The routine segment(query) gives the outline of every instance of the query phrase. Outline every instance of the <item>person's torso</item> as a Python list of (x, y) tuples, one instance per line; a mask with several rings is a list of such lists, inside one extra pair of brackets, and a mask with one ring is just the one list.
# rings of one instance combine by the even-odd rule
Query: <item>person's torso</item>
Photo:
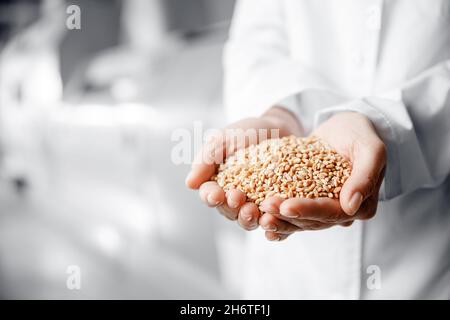
[(388, 92), (395, 89), (424, 70), (444, 60), (450, 59), (450, 0), (344, 0), (340, 1), (328, 0), (284, 0), (284, 11), (292, 58), (320, 73), (330, 80), (335, 89), (351, 97), (357, 97)]
[[(386, 202), (380, 202), (378, 212), (374, 219), (364, 222), (359, 221), (349, 228), (337, 227), (322, 231), (301, 232), (280, 243), (268, 243), (260, 232), (250, 234), (245, 265), (244, 298), (284, 298), (288, 299), (335, 298), (349, 299), (366, 298), (450, 298), (450, 177), (442, 185), (433, 189), (422, 189)], [(425, 70), (450, 58), (450, 0), (318, 0), (283, 0), (292, 59), (330, 79), (329, 88), (350, 98), (374, 95), (381, 96), (395, 90)]]
[(376, 216), (372, 219), (364, 222), (358, 221), (348, 228), (338, 227), (320, 231), (309, 231), (293, 234), (285, 241), (278, 243), (267, 242), (262, 231), (249, 234), (244, 264), (243, 285), (244, 298), (255, 299), (404, 299), (450, 299), (450, 177), (440, 187), (432, 189), (422, 189), (386, 202), (380, 202)]

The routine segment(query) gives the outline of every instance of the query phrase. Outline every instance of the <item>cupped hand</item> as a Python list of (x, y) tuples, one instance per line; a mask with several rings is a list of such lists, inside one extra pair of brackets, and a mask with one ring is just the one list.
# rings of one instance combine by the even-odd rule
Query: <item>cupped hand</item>
[(342, 187), (339, 200), (327, 198), (309, 199), (298, 198), (284, 199), (277, 197), (272, 197), (263, 201), (260, 207), (264, 213), (260, 218), (259, 223), (266, 232), (266, 238), (273, 241), (286, 239), (289, 235), (297, 231), (326, 229), (336, 225), (349, 226), (357, 219), (365, 220), (371, 218), (375, 215), (377, 207), (379, 190), (383, 179), (387, 156), (385, 145), (378, 136), (371, 122), (363, 115), (352, 112), (348, 112), (335, 115), (326, 121), (314, 131), (313, 135), (322, 139), (338, 152), (350, 160), (353, 164), (351, 174)]
[[(189, 188), (199, 190), (199, 194), (202, 201), (210, 207), (216, 207), (220, 213), (230, 220), (237, 220), (241, 227), (247, 230), (252, 230), (257, 228), (261, 214), (256, 204), (246, 201), (246, 195), (242, 192), (236, 189), (229, 190), (226, 192), (214, 181), (210, 181), (212, 176), (215, 174), (218, 164), (222, 163), (226, 157), (234, 153), (237, 149), (244, 148), (251, 144), (259, 143), (265, 139), (290, 135), (294, 135), (301, 136), (303, 132), (301, 125), (293, 114), (283, 108), (278, 107), (274, 107), (259, 118), (248, 118), (235, 123), (222, 130), (219, 134), (213, 137), (203, 146), (201, 151), (195, 157), (191, 170), (186, 179), (186, 184)], [(268, 135), (258, 134), (262, 132), (267, 132)], [(237, 133), (244, 136), (235, 137)], [(241, 143), (237, 143), (237, 137)]]

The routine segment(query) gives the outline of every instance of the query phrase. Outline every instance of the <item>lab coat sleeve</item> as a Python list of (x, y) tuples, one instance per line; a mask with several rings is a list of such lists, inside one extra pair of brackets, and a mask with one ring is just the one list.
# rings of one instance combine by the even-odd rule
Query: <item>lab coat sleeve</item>
[(378, 133), (385, 143), (388, 151), (388, 158), (384, 182), (381, 191), (380, 199), (390, 199), (411, 192), (420, 188), (435, 187), (441, 184), (450, 173), (450, 59), (438, 64), (422, 73), (397, 90), (398, 99), (389, 99), (377, 97), (370, 97), (323, 109), (316, 113), (314, 127), (318, 125), (336, 113), (346, 111), (352, 111), (359, 112), (367, 116), (373, 123)]
[(230, 35), (224, 51), (224, 100), (225, 108), (229, 119), (235, 121), (242, 118), (259, 116), (274, 105), (280, 105), (295, 113), (298, 109), (295, 96), (307, 88), (324, 89), (326, 85), (322, 77), (299, 63), (290, 57), (289, 42), (289, 37), (286, 27), (286, 20), (283, 1), (263, 0), (241, 0), (237, 2), (230, 31)]

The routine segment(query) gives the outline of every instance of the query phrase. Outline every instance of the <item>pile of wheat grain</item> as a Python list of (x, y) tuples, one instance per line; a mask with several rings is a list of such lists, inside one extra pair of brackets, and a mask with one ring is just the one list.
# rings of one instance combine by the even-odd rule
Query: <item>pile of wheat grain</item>
[(218, 168), (217, 174), (211, 178), (225, 190), (234, 189), (239, 189), (247, 195), (247, 201), (251, 201), (259, 205), (265, 198), (277, 195), (283, 198), (291, 198), (295, 197), (312, 198), (322, 197), (339, 198), (339, 193), (343, 184), (351, 173), (351, 163), (316, 137), (302, 138), (290, 136), (279, 139), (271, 139), (238, 151), (228, 158)]

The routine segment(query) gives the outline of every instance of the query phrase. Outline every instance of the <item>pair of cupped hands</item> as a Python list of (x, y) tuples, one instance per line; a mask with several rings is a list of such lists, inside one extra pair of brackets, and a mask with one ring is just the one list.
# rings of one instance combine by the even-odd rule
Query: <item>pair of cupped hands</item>
[[(271, 241), (282, 241), (295, 232), (310, 230), (320, 230), (339, 225), (348, 228), (356, 219), (365, 220), (372, 218), (376, 212), (380, 186), (383, 179), (387, 156), (385, 145), (377, 134), (370, 120), (363, 115), (355, 112), (343, 112), (333, 116), (316, 128), (312, 135), (322, 139), (338, 152), (352, 162), (352, 171), (342, 188), (339, 199), (321, 198), (314, 199), (298, 198), (285, 199), (275, 196), (267, 198), (258, 206), (254, 203), (248, 202), (244, 193), (236, 189), (225, 191), (214, 181), (210, 181), (217, 168), (217, 164), (237, 150), (230, 148), (226, 130), (219, 136), (208, 141), (197, 155), (185, 182), (189, 188), (199, 190), (200, 199), (210, 207), (215, 207), (222, 215), (231, 220), (237, 220), (240, 226), (246, 230), (253, 230), (261, 226), (265, 231), (266, 238)], [(277, 130), (280, 137), (291, 135), (303, 136), (303, 129), (301, 124), (293, 114), (281, 107), (274, 107), (258, 118), (250, 118), (239, 121), (227, 127), (228, 129), (255, 130), (266, 129), (269, 134), (273, 129)], [(246, 147), (250, 140), (244, 140), (242, 147)], [(270, 134), (266, 138), (271, 138)]]

